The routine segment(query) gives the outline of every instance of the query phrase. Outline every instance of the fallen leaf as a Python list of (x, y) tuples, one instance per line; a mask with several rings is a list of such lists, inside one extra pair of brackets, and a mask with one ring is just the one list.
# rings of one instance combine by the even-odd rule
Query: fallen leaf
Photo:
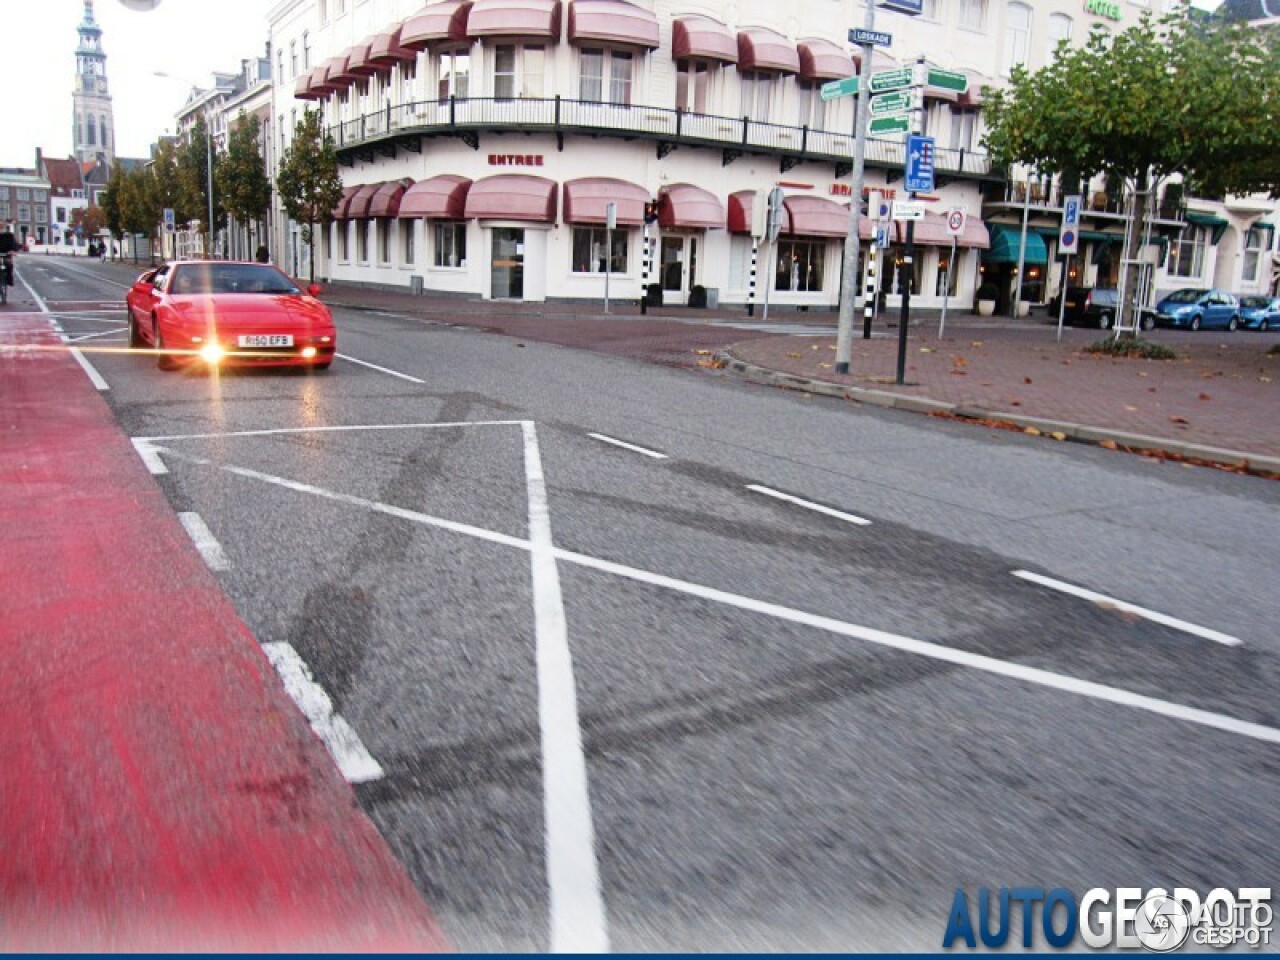
[(984, 381), (979, 385), (986, 387), (993, 386), (992, 382), (988, 381)]
[(967, 360), (963, 357), (957, 357), (953, 359), (953, 365), (960, 367), (963, 366), (967, 366)]
[(923, 347), (919, 349), (921, 353), (930, 353), (934, 352), (932, 348)]
[(1011, 400), (1010, 403), (1011, 406), (1018, 407), (1022, 405), (1020, 400)]
[(787, 352), (786, 356), (790, 358), (801, 358), (802, 354), (798, 352)]
[(526, 344), (522, 343), (516, 343), (515, 347), (520, 348), (524, 348)]
[(694, 351), (698, 355), (703, 356), (707, 356), (711, 354), (711, 351), (706, 349), (698, 349)]
[(811, 350), (815, 350), (815, 351), (819, 349), (819, 345), (815, 344), (811, 346)]
[(697, 366), (712, 369), (721, 369), (726, 366), (726, 362), (718, 359), (701, 359), (697, 361)]
[(1068, 438), (1065, 433), (1060, 431), (1056, 431), (1051, 434), (1052, 438), (1059, 441), (1064, 441)]
[(982, 341), (972, 341), (971, 344), (974, 347), (982, 347), (984, 342)]
[(1149, 387), (1147, 391), (1153, 393), (1157, 392), (1157, 388), (1153, 387)]
[(1114, 440), (1106, 439), (1099, 443), (1099, 446), (1111, 450), (1118, 450), (1118, 445)]
[(828, 350), (835, 351), (838, 347), (834, 344), (828, 344), (827, 347)]
[(1148, 373), (1139, 371), (1137, 375), (1140, 377), (1144, 378), (1148, 377)]
[(1024, 384), (1029, 385), (1033, 383), (1032, 378), (1028, 377), (1024, 377)]
[(1136, 412), (1139, 408), (1135, 406), (1129, 405), (1124, 405), (1124, 409), (1129, 412)]
[(1270, 377), (1262, 376), (1258, 378), (1260, 382), (1268, 383), (1272, 382)]
[(1167, 419), (1172, 423), (1179, 425), (1189, 425), (1189, 421), (1185, 418), (1178, 416), (1171, 416)]
[(967, 375), (967, 371), (960, 369), (954, 369), (950, 371), (952, 375), (961, 375), (959, 376)]
[(819, 363), (819, 367), (825, 369), (831, 369), (832, 365), (828, 363)]
[(1023, 430), (1024, 434), (1035, 436), (1041, 435), (1041, 431), (1036, 428), (1032, 426), (1028, 426)]
[(1211, 399), (1210, 395), (1206, 393), (1202, 392), (1198, 395), (1198, 399), (1202, 401), (1207, 401)]

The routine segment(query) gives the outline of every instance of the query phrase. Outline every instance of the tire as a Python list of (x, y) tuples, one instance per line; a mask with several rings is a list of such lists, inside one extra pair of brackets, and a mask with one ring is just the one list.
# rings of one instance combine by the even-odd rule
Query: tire
[(171, 371), (177, 369), (178, 365), (176, 360), (171, 356), (163, 351), (165, 350), (162, 334), (161, 334), (157, 323), (154, 328), (153, 337), (153, 341), (154, 349), (157, 354), (157, 368), (163, 371)]
[(139, 331), (136, 319), (130, 310), (128, 321), (128, 347), (131, 349), (138, 349), (144, 346), (144, 342)]
[(1107, 313), (1102, 313), (1099, 318), (1099, 328), (1104, 331), (1111, 329), (1113, 317)]
[(1259, 328), (1260, 332), (1266, 332), (1270, 329), (1269, 322), (1265, 319), (1261, 321)]
[(1155, 329), (1156, 324), (1154, 316), (1149, 314), (1141, 316), (1140, 326), (1143, 331), (1150, 331)]
[(1201, 328), (1201, 316), (1197, 316), (1192, 319), (1190, 327), (1192, 331), (1199, 331)]
[(1233, 315), (1230, 320), (1227, 328), (1229, 332), (1234, 332), (1238, 329), (1239, 323), (1239, 316)]

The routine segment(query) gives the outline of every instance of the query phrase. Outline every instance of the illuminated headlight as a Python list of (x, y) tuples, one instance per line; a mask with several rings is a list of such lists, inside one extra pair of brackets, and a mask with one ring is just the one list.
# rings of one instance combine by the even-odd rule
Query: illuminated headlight
[(207, 363), (212, 365), (219, 363), (225, 354), (225, 352), (221, 345), (214, 343), (209, 343), (200, 348), (199, 353), (200, 357)]
[(317, 354), (317, 349), (313, 346), (306, 346), (301, 351), (301, 356), (304, 358), (314, 358)]
[(320, 338), (322, 343), (331, 343), (332, 338), (328, 336), (324, 336)]

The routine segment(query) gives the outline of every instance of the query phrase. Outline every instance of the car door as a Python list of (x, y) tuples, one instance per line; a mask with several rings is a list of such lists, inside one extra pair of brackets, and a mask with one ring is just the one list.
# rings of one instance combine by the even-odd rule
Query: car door
[(151, 276), (150, 282), (141, 281), (135, 285), (135, 294), (133, 298), (135, 322), (148, 340), (153, 340), (153, 326), (152, 317), (158, 304), (165, 280), (170, 269), (167, 264), (157, 269)]
[(1215, 290), (1208, 290), (1200, 299), (1200, 303), (1202, 319), (1202, 328), (1212, 328), (1225, 325), (1221, 318), (1220, 294)]

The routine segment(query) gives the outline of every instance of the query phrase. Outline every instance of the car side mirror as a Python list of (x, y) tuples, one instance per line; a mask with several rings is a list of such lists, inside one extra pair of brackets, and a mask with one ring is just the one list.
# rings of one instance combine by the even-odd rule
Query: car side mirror
[(318, 298), (322, 291), (321, 285), (317, 283), (312, 283), (307, 288), (307, 293), (314, 298)]

